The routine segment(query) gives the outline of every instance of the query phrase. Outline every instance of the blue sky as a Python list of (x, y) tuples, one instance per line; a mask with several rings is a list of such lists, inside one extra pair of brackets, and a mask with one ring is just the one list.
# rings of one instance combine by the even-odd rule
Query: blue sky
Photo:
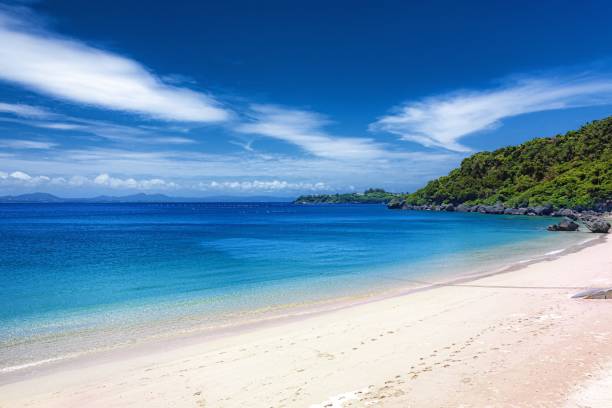
[(612, 113), (612, 28), (608, 20), (612, 7), (609, 2), (538, 2), (274, 1), (174, 2), (41, 0), (4, 3), (0, 8), (0, 195), (42, 191), (68, 196), (152, 192), (189, 196), (248, 195), (292, 196), (297, 194), (360, 190), (380, 186), (393, 191), (410, 191), (447, 172), (470, 154), (563, 132)]

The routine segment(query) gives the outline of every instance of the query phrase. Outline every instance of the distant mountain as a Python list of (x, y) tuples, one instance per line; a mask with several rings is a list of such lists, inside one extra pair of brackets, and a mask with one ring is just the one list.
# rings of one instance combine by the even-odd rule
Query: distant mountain
[(329, 194), (313, 195), (303, 195), (297, 198), (293, 203), (300, 204), (385, 204), (394, 199), (402, 196), (399, 194), (387, 192), (382, 189), (369, 189), (362, 193)]
[(141, 193), (123, 196), (108, 196), (104, 195), (90, 198), (62, 198), (46, 193), (32, 193), (12, 196), (0, 196), (0, 203), (154, 203), (187, 202), (290, 202), (291, 198), (283, 197), (255, 196), (243, 196), (239, 197), (233, 196), (189, 197), (172, 197), (162, 194), (147, 194)]
[(508, 207), (525, 207), (549, 204), (559, 208), (594, 208), (607, 207), (612, 201), (612, 116), (608, 118), (590, 123), (575, 131), (549, 138), (537, 138), (516, 146), (505, 147), (494, 151), (477, 153), (463, 160), (459, 168), (452, 170), (448, 175), (429, 182), (425, 187), (403, 197), (407, 205), (482, 204), (488, 205), (501, 203)]

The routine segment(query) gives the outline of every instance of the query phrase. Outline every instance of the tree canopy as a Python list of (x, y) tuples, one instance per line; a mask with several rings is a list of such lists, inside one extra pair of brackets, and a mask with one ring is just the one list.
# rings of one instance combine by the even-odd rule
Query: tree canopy
[(453, 170), (447, 175), (431, 181), (424, 187), (404, 197), (408, 204), (494, 204), (500, 202), (507, 206), (522, 207), (546, 204), (568, 208), (591, 208), (598, 204), (612, 199), (612, 116), (602, 120), (592, 122), (575, 131), (549, 138), (537, 138), (516, 146), (505, 147), (491, 152), (479, 152), (463, 160), (459, 168)]

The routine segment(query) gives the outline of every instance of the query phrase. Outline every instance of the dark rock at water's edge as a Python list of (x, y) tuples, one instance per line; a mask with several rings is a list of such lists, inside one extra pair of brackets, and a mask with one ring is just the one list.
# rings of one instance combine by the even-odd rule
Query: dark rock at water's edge
[(585, 297), (585, 299), (612, 299), (612, 289), (608, 289), (606, 290), (601, 290), (591, 294)]
[(588, 216), (581, 217), (581, 220), (584, 224), (591, 232), (598, 233), (608, 233), (611, 227), (610, 223), (599, 217), (591, 215), (586, 215)]
[(402, 208), (405, 204), (406, 203), (402, 200), (397, 198), (393, 198), (387, 205), (387, 208), (392, 209), (402, 209)]
[(550, 215), (553, 213), (553, 209), (552, 205), (545, 205), (543, 206), (539, 206), (533, 207), (532, 212), (536, 215), (541, 216)]
[(564, 217), (570, 221), (563, 221), (558, 224), (549, 226), (548, 231), (574, 231), (578, 229), (578, 225), (575, 221), (582, 221), (587, 228), (592, 232), (604, 233), (610, 230), (610, 224), (601, 217), (603, 212), (588, 210), (584, 210), (563, 208), (556, 210), (550, 205), (517, 208), (505, 207), (501, 202), (494, 205), (471, 205), (461, 204), (455, 205), (451, 204), (431, 205), (415, 205), (409, 204), (400, 199), (395, 199), (388, 203), (388, 209), (401, 210), (438, 211), (459, 212), (473, 212), (485, 214), (542, 216)]
[(507, 208), (504, 210), (504, 214), (509, 215), (527, 215), (529, 211), (529, 209), (527, 208)]
[(573, 298), (592, 299), (612, 299), (612, 288), (605, 289), (589, 289), (578, 293), (573, 296)]
[(559, 210), (552, 213), (553, 216), (559, 216), (568, 218), (575, 221), (579, 218), (579, 213), (575, 212), (576, 211), (569, 209), (565, 208)]
[(564, 220), (556, 224), (554, 224), (547, 227), (548, 232), (549, 231), (577, 231), (579, 227), (579, 225), (573, 221), (571, 220)]

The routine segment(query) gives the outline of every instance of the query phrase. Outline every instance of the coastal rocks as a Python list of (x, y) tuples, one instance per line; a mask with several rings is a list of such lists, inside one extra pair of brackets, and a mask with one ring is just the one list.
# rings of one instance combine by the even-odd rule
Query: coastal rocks
[(573, 298), (592, 299), (612, 299), (612, 288), (608, 288), (604, 289), (590, 289), (579, 293), (573, 296)]
[(574, 211), (570, 209), (565, 208), (554, 212), (551, 214), (552, 216), (569, 218), (575, 221), (579, 218), (579, 214), (578, 214)]
[(526, 208), (507, 208), (504, 210), (504, 214), (509, 215), (525, 215), (528, 213), (528, 209)]
[(612, 299), (612, 289), (605, 289), (603, 290), (599, 290), (592, 293), (586, 296), (585, 299)]
[(394, 198), (387, 204), (387, 208), (390, 209), (402, 209), (405, 204), (406, 203), (402, 200), (395, 198)]
[(594, 216), (586, 216), (581, 218), (581, 220), (584, 224), (591, 232), (598, 233), (608, 233), (611, 227), (610, 223), (601, 218)]
[(453, 204), (444, 204), (440, 206), (440, 211), (444, 211), (451, 212), (455, 211), (455, 208)]
[(595, 209), (596, 211), (601, 213), (604, 212), (612, 212), (612, 200), (607, 200), (596, 204)]
[(612, 299), (612, 288), (603, 288), (605, 289), (598, 288), (593, 289), (589, 289), (578, 293), (572, 296), (572, 298), (585, 299)]
[[(386, 206), (390, 209), (429, 211), (464, 212), (474, 212), (484, 214), (518, 215), (563, 217), (572, 221), (582, 221), (588, 229), (593, 232), (603, 233), (608, 232), (611, 228), (610, 224), (601, 217), (603, 213), (590, 210), (576, 208), (572, 209), (564, 208), (555, 210), (553, 206), (549, 204), (531, 207), (510, 208), (499, 202), (494, 205), (485, 205), (479, 204), (473, 205), (469, 205), (462, 203), (456, 205), (451, 203), (415, 205), (406, 203), (405, 200), (395, 199), (390, 201)], [(563, 221), (556, 225), (552, 225), (547, 228), (551, 231), (574, 231), (578, 229), (575, 222)], [(604, 205), (608, 205), (607, 201)]]
[(470, 207), (464, 204), (459, 204), (453, 209), (457, 212), (469, 212)]
[(579, 227), (579, 225), (573, 221), (571, 220), (563, 220), (557, 224), (549, 225), (547, 228), (548, 231), (577, 231)]
[(539, 216), (549, 215), (553, 213), (553, 209), (552, 205), (545, 205), (543, 206), (538, 206), (531, 208), (531, 206), (528, 210), (528, 214), (531, 214)]

